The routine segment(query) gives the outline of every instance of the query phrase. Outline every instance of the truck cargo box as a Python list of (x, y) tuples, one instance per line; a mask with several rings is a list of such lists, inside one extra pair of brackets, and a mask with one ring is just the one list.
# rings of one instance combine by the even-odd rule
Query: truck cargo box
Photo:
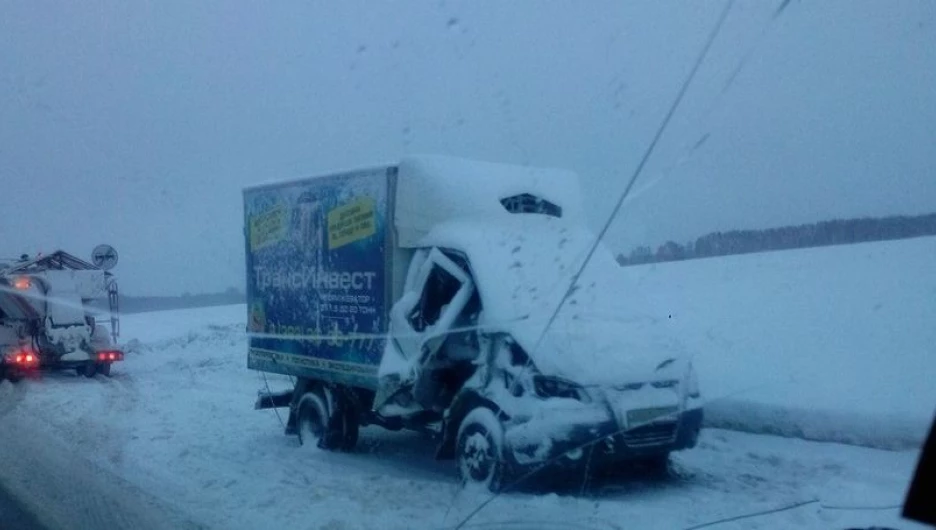
[(249, 346), (248, 368), (327, 381), (372, 389), (377, 388), (377, 370), (385, 344), (389, 310), (392, 304), (394, 241), (392, 214), (397, 171), (396, 166), (372, 169), (252, 187), (244, 191)]

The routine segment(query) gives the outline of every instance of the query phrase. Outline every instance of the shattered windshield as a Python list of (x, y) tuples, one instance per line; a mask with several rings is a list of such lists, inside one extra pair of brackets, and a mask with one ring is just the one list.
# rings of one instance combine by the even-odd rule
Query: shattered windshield
[(99, 3), (0, 1), (0, 415), (0, 529), (567, 529), (923, 529), (904, 504), (936, 413), (936, 177), (936, 3), (929, 0), (708, 0), (564, 0), (373, 2), (365, 0)]

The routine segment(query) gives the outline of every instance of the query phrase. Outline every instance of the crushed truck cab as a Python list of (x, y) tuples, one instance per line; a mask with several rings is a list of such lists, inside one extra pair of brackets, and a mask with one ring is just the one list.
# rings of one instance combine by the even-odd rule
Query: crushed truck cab
[(302, 442), (332, 450), (353, 447), (360, 425), (375, 424), (391, 429), (410, 428), (437, 436), (439, 457), (454, 458), (462, 479), (498, 489), (511, 474), (533, 467), (582, 465), (585, 453), (609, 466), (628, 461), (665, 462), (670, 452), (695, 446), (703, 416), (698, 385), (691, 363), (626, 278), (608, 250), (600, 243), (574, 287), (570, 282), (597, 241), (587, 228), (577, 177), (570, 172), (432, 157), (413, 157), (392, 166), (254, 187), (244, 190), (250, 368), (298, 377), (294, 390), (277, 394), (261, 393), (256, 408), (289, 407), (288, 433), (298, 434)]
[[(380, 375), (400, 390), (383, 402), (378, 391), (377, 410), (416, 402), (416, 410), (447, 407), (448, 397), (444, 389), (448, 374), (469, 372), (458, 365), (467, 361), (475, 368), (471, 377), (460, 384), (459, 392), (470, 392), (495, 407), (502, 425), (504, 457), (514, 469), (551, 462), (568, 466), (579, 462), (585, 450), (592, 451), (592, 462), (665, 457), (670, 452), (695, 446), (701, 424), (702, 412), (698, 384), (691, 363), (673, 354), (674, 345), (647, 320), (647, 308), (635, 303), (626, 283), (614, 280), (624, 275), (609, 253), (598, 250), (554, 319), (552, 315), (566, 293), (570, 271), (576, 271), (596, 239), (589, 231), (558, 219), (517, 216), (493, 221), (458, 221), (441, 224), (424, 239), (412, 262), (421, 270), (406, 287), (412, 296), (404, 295), (391, 312), (391, 332), (423, 339), (390, 341), (383, 356)], [(457, 444), (457, 415), (448, 414), (448, 442)]]

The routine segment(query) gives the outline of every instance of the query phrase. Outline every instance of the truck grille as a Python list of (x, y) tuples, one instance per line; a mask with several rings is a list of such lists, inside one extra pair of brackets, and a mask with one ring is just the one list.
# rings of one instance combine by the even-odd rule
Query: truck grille
[(644, 447), (664, 445), (675, 442), (677, 430), (677, 424), (673, 422), (644, 425), (625, 432), (622, 436), (625, 444), (630, 447)]

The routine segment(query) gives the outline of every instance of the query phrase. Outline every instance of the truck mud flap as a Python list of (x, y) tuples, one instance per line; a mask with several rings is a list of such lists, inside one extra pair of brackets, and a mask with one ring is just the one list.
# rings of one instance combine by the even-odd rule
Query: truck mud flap
[(272, 392), (262, 391), (258, 392), (258, 396), (255, 405), (255, 410), (269, 409), (274, 408), (284, 408), (289, 407), (293, 398), (293, 393), (292, 389), (287, 391), (277, 392)]

